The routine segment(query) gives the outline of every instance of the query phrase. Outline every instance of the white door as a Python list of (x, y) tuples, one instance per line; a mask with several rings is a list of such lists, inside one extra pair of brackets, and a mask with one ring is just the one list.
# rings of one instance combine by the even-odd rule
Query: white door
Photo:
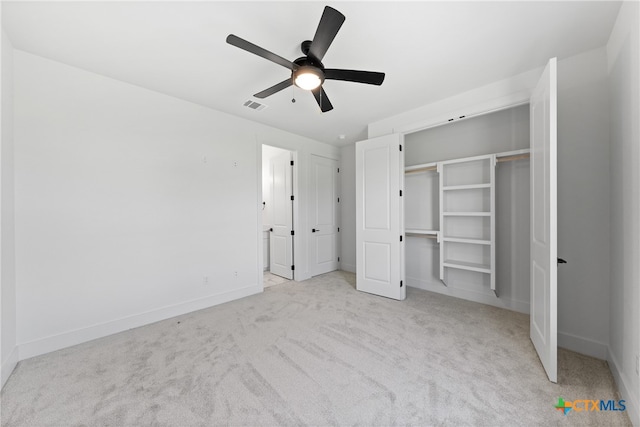
[(310, 267), (312, 276), (338, 270), (338, 235), (337, 212), (338, 199), (337, 190), (337, 179), (338, 169), (337, 160), (311, 155), (311, 180), (312, 190), (310, 208), (311, 245), (310, 249), (311, 263)]
[(530, 99), (531, 191), (531, 229), (530, 336), (550, 381), (557, 382), (557, 163), (557, 62), (554, 58), (549, 61)]
[(399, 300), (405, 300), (406, 289), (403, 283), (404, 276), (403, 205), (400, 192), (403, 188), (404, 170), (404, 159), (402, 150), (402, 137), (398, 135), (388, 135), (356, 143), (356, 243), (357, 247), (356, 286), (357, 290)]
[(292, 233), (293, 227), (292, 175), (291, 154), (287, 152), (273, 158), (270, 163), (272, 204), (272, 227), (270, 235), (270, 272), (288, 279), (293, 279), (293, 237)]

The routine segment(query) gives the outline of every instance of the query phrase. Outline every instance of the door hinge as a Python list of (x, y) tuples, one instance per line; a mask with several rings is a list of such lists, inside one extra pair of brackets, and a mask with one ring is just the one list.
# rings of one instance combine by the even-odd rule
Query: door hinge
[(337, 231), (340, 232), (340, 228), (338, 226)]
[(403, 282), (401, 279), (400, 284), (401, 289), (403, 286)]
[(292, 272), (294, 269), (295, 271), (295, 267), (293, 264), (291, 267)]
[(402, 145), (399, 145), (399, 151), (402, 151)]
[(403, 240), (403, 236), (401, 234), (400, 236), (400, 242), (404, 241)]
[(340, 262), (340, 257), (339, 258), (338, 256), (337, 261)]
[(291, 235), (294, 236), (295, 235), (294, 230), (291, 230)]
[(403, 191), (401, 190), (399, 190), (399, 194), (401, 198), (403, 195)]
[(290, 162), (291, 167), (292, 166), (294, 166), (294, 162), (292, 159)]
[(337, 168), (337, 173), (340, 173), (340, 168)]
[(340, 198), (338, 196), (337, 200), (338, 204), (340, 202)]
[(291, 196), (291, 200), (293, 201), (294, 200), (294, 196), (292, 194)]

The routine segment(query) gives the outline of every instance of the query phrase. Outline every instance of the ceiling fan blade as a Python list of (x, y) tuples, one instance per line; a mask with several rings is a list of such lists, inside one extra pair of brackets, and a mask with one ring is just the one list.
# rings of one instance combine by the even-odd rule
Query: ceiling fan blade
[(321, 85), (319, 87), (311, 91), (313, 94), (322, 112), (332, 111), (333, 107)]
[(342, 25), (345, 20), (345, 16), (338, 11), (328, 6), (326, 6), (309, 49), (309, 55), (319, 61), (321, 61)]
[(254, 97), (262, 99), (274, 94), (292, 85), (292, 80), (293, 79), (289, 78), (271, 87), (253, 95)]
[(299, 67), (292, 62), (263, 48), (236, 36), (230, 33), (226, 40), (227, 43), (264, 58), (282, 66), (290, 70), (295, 70)]
[(336, 80), (341, 80), (353, 82), (377, 85), (381, 85), (383, 82), (385, 77), (385, 73), (367, 71), (355, 70), (331, 69), (324, 69), (325, 79)]

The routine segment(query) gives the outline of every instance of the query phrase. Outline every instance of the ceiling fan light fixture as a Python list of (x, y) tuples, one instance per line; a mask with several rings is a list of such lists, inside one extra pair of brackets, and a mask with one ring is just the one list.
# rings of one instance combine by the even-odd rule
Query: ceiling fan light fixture
[(294, 73), (294, 81), (295, 85), (305, 90), (312, 90), (317, 88), (323, 83), (324, 79), (324, 74), (321, 69), (313, 66), (300, 66)]

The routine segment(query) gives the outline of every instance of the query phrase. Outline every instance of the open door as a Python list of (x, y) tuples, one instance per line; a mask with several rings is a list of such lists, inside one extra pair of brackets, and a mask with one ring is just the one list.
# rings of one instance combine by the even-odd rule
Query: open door
[(287, 152), (273, 158), (270, 165), (272, 180), (271, 186), (272, 202), (272, 227), (270, 235), (270, 272), (279, 276), (289, 279), (293, 279), (293, 237), (292, 233), (293, 227), (292, 175), (291, 154)]
[(530, 336), (550, 381), (557, 382), (557, 60), (553, 57), (546, 67), (530, 99), (530, 137), (531, 153), (530, 162), (531, 180), (531, 237), (530, 320)]
[(338, 240), (337, 207), (337, 160), (311, 155), (311, 181), (310, 214), (311, 239), (310, 254), (311, 263), (310, 265), (311, 275), (314, 276), (337, 270), (338, 266), (338, 250), (337, 246)]
[(402, 136), (396, 134), (376, 138), (356, 143), (356, 241), (357, 267), (356, 286), (357, 290), (399, 300), (405, 300), (406, 289), (403, 283), (404, 276), (403, 207), (401, 192), (403, 188), (404, 170), (404, 159), (402, 151)]

